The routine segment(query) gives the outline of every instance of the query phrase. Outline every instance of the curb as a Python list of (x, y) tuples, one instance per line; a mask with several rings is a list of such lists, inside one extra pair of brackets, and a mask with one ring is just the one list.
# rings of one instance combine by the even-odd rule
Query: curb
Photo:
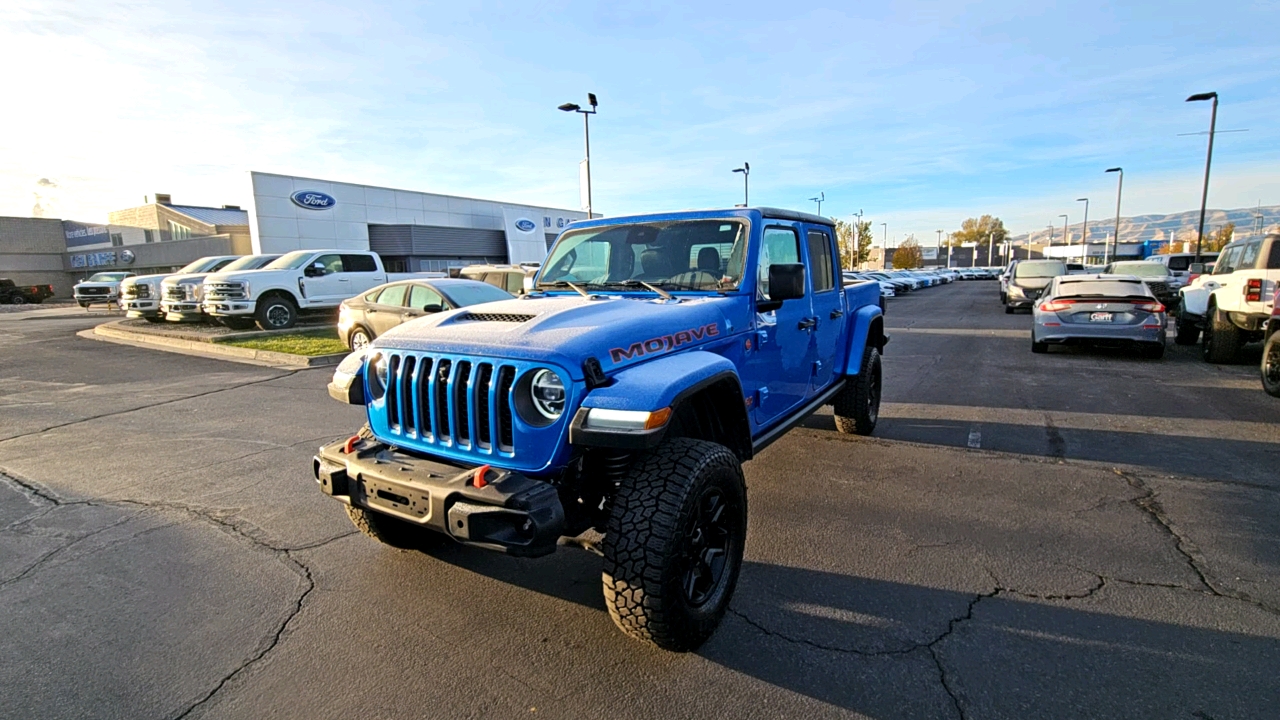
[(211, 342), (136, 333), (117, 327), (121, 321), (112, 321), (78, 333), (79, 337), (128, 345), (211, 358), (279, 368), (299, 369), (336, 366), (348, 353), (317, 356), (302, 356), (279, 352), (236, 347)]

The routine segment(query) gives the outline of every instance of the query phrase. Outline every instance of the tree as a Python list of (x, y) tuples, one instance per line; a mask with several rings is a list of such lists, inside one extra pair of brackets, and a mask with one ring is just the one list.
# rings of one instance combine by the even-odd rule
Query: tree
[(867, 262), (870, 257), (873, 238), (871, 229), (872, 225), (871, 220), (861, 221), (857, 223), (857, 255), (856, 260), (859, 265)]
[(894, 252), (892, 256), (892, 266), (896, 269), (909, 269), (923, 267), (923, 258), (921, 248), (914, 238), (910, 238), (902, 243)]
[(1234, 236), (1235, 223), (1229, 222), (1217, 231), (1206, 234), (1202, 242), (1202, 252), (1217, 252), (1231, 242)]
[(973, 243), (979, 246), (984, 246), (988, 244), (988, 238), (996, 246), (1002, 245), (1008, 235), (1001, 219), (990, 215), (983, 215), (979, 218), (969, 218), (963, 221), (961, 229), (951, 235), (951, 246), (957, 246), (967, 243)]

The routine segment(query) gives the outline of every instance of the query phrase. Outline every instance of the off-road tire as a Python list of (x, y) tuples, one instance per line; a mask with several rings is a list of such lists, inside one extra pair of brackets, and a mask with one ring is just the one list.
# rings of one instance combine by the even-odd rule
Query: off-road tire
[(241, 317), (221, 317), (216, 320), (224, 326), (230, 329), (238, 331), (243, 331), (250, 330), (256, 326), (256, 321), (251, 318)]
[(1264, 344), (1261, 365), (1261, 378), (1264, 391), (1274, 397), (1280, 397), (1280, 330), (1271, 334)]
[(1233, 362), (1237, 359), (1243, 340), (1241, 331), (1231, 322), (1229, 317), (1215, 306), (1210, 306), (1206, 315), (1206, 325), (1202, 347), (1202, 356), (1205, 361), (1216, 364), (1224, 364)]
[(256, 323), (261, 330), (282, 330), (292, 328), (298, 321), (298, 309), (292, 301), (280, 295), (271, 295), (258, 302), (255, 314)]
[(1176, 334), (1174, 340), (1175, 344), (1182, 346), (1190, 346), (1196, 344), (1200, 336), (1200, 329), (1195, 326), (1193, 321), (1183, 312), (1180, 309), (1175, 320), (1175, 324)]
[[(434, 531), (416, 526), (388, 515), (348, 505), (346, 511), (351, 521), (360, 532), (386, 545), (400, 549), (424, 548), (436, 544), (443, 544), (447, 538)], [(358, 437), (365, 440), (375, 439), (367, 422), (357, 433)]]
[(858, 375), (849, 379), (833, 401), (833, 412), (837, 430), (843, 434), (871, 435), (877, 423), (882, 389), (882, 376), (880, 355), (877, 348), (869, 345), (864, 351), (862, 365)]
[[(747, 495), (739, 460), (728, 448), (709, 441), (672, 437), (635, 461), (614, 496), (603, 544), (603, 593), (610, 616), (623, 633), (639, 641), (677, 652), (693, 651), (711, 636), (726, 612), (740, 571), (747, 519)], [(725, 545), (722, 552), (709, 556), (722, 558), (718, 574), (712, 569), (715, 559), (705, 564), (714, 580), (699, 602), (691, 602), (689, 587), (698, 590), (689, 553), (698, 553), (705, 562), (709, 548), (699, 546), (697, 537)], [(723, 505), (716, 517), (724, 526), (715, 530), (706, 524), (709, 503), (717, 497)]]

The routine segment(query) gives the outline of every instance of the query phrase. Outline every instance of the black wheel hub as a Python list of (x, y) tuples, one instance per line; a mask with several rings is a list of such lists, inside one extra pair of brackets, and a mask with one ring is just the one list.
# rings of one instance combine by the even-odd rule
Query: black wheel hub
[(683, 593), (688, 604), (695, 607), (703, 605), (715, 594), (729, 574), (728, 565), (736, 535), (737, 515), (730, 506), (730, 501), (719, 488), (708, 488), (699, 500), (689, 529), (686, 535), (681, 582)]
[(1270, 343), (1267, 349), (1267, 353), (1263, 360), (1263, 374), (1269, 383), (1273, 384), (1280, 384), (1280, 342)]

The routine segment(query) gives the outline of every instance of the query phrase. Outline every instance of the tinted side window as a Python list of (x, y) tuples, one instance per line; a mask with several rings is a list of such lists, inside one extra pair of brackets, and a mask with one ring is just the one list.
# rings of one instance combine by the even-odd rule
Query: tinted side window
[(506, 290), (513, 294), (519, 294), (523, 289), (524, 273), (511, 272), (506, 274)]
[(365, 254), (345, 254), (341, 256), (346, 272), (377, 272), (377, 265), (372, 256)]
[(377, 304), (395, 306), (403, 306), (408, 286), (403, 284), (389, 286), (380, 293), (377, 299)]
[(768, 287), (769, 265), (774, 264), (791, 264), (800, 262), (799, 241), (797, 233), (792, 228), (776, 227), (769, 227), (764, 230), (758, 265), (758, 293), (763, 299), (768, 297)]
[(1229, 248), (1221, 254), (1214, 268), (1214, 275), (1223, 274), (1228, 274), (1233, 272), (1236, 262), (1240, 255), (1241, 247), (1237, 247)]
[(1280, 269), (1280, 238), (1272, 239), (1269, 257), (1266, 267), (1268, 269)]
[(1193, 258), (1186, 256), (1182, 256), (1180, 257), (1175, 257), (1167, 258), (1166, 261), (1167, 266), (1172, 270), (1179, 271), (1187, 271)]
[(432, 289), (423, 285), (413, 285), (410, 293), (409, 306), (416, 310), (422, 310), (428, 305), (433, 305), (446, 306), (441, 296)]
[(808, 231), (807, 240), (813, 288), (815, 293), (828, 291), (834, 289), (834, 264), (832, 254), (830, 238), (826, 233), (819, 231)]
[(505, 278), (506, 274), (501, 272), (491, 272), (486, 274), (484, 281), (487, 284), (500, 288), (505, 289)]
[(1246, 269), (1252, 269), (1256, 264), (1261, 247), (1261, 239), (1244, 245), (1240, 260), (1236, 267)]

